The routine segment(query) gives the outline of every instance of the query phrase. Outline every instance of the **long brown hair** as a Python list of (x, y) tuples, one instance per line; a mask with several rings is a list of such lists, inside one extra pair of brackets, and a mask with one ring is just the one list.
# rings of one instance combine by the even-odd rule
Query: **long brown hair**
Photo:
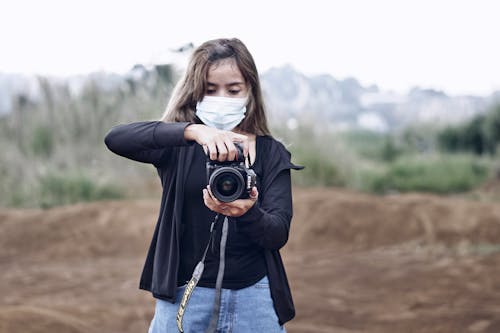
[(259, 135), (270, 135), (261, 89), (258, 73), (252, 56), (246, 47), (239, 39), (234, 38), (232, 39), (217, 39), (208, 41), (199, 46), (192, 55), (185, 73), (174, 89), (166, 110), (161, 120), (171, 122), (189, 122), (200, 123), (199, 119), (195, 115), (196, 104), (204, 98), (206, 90), (208, 70), (211, 66), (224, 59), (233, 58), (246, 82), (249, 87), (249, 92), (246, 116), (237, 127), (242, 131)]

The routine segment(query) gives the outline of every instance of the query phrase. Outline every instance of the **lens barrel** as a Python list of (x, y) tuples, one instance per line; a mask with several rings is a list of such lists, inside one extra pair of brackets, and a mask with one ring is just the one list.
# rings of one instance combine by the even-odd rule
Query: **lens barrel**
[(209, 182), (210, 187), (213, 194), (219, 201), (224, 202), (231, 202), (241, 197), (245, 189), (245, 181), (242, 176), (240, 172), (232, 167), (220, 167), (213, 172), (210, 177)]

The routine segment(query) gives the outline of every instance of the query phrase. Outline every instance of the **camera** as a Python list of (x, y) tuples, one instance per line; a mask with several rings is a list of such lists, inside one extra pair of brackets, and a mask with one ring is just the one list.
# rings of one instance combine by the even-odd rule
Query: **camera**
[(210, 160), (207, 153), (207, 159), (206, 166), (208, 183), (214, 196), (221, 202), (231, 202), (238, 199), (245, 199), (250, 197), (250, 193), (252, 189), (256, 184), (256, 173), (251, 169), (246, 167), (245, 163), (245, 159), (241, 145), (237, 143), (234, 143), (237, 150), (237, 154), (234, 161), (225, 161), (223, 162)]

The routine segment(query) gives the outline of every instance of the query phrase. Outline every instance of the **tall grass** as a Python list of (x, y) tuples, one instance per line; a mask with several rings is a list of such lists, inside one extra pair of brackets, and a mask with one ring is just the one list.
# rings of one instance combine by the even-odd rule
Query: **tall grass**
[(142, 71), (140, 76), (122, 78), (114, 74), (96, 73), (90, 75), (76, 85), (72, 82), (37, 77), (41, 95), (39, 100), (31, 101), (24, 95), (13, 96), (14, 107), (11, 113), (0, 116), (0, 206), (45, 207), (76, 202), (122, 197), (128, 192), (126, 188), (117, 188), (114, 184), (138, 183), (142, 179), (148, 179), (154, 175), (150, 168), (132, 163), (123, 163), (123, 159), (110, 153), (104, 146), (103, 140), (108, 130), (116, 124), (134, 121), (159, 119), (164, 109), (176, 77), (174, 70), (168, 66), (160, 66), (152, 70)]

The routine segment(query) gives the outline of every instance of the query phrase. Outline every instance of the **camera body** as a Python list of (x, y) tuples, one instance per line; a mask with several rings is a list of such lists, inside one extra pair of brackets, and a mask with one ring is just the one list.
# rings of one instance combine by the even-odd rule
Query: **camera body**
[(246, 167), (242, 148), (238, 143), (234, 143), (238, 152), (235, 160), (222, 162), (215, 160), (210, 160), (207, 155), (206, 167), (207, 175), (207, 180), (213, 194), (220, 202), (231, 202), (238, 199), (245, 199), (250, 197), (250, 193), (252, 189), (256, 184), (256, 173), (251, 169)]

